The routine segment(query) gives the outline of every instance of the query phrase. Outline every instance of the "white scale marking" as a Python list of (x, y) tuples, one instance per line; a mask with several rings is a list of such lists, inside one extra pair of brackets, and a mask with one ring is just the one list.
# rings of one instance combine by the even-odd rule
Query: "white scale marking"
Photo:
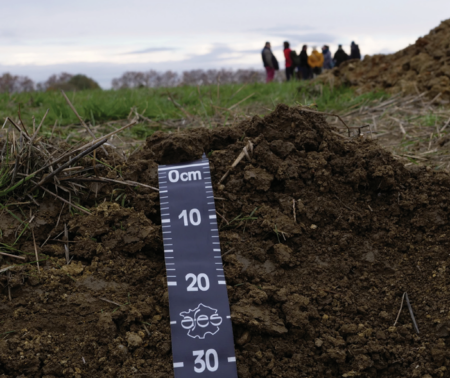
[(168, 259), (174, 259), (174, 257), (172, 257), (171, 257), (168, 256), (164, 258)]
[(187, 168), (191, 167), (202, 166), (209, 165), (209, 163), (200, 163), (198, 164), (192, 164), (181, 166), (173, 166), (165, 168), (159, 168), (159, 171), (170, 170), (168, 169), (173, 170)]
[(209, 219), (217, 219), (216, 215), (209, 215)]
[(214, 256), (214, 258), (221, 258), (221, 256)]
[(226, 277), (223, 275), (217, 275), (217, 277)]
[(212, 203), (206, 203), (209, 205), (210, 204), (214, 204), (214, 202), (210, 202)]
[(222, 250), (218, 249), (213, 249), (214, 252), (219, 252)]
[[(166, 263), (166, 265), (175, 265), (175, 263)], [(222, 270), (223, 270), (223, 269), (222, 268)]]
[(165, 223), (170, 223), (170, 219), (162, 219), (162, 221), (160, 222)]
[(168, 182), (164, 181), (165, 182), (162, 181), (158, 182), (161, 184), (164, 183), (164, 184)]
[(171, 208), (168, 207), (164, 207), (166, 208), (161, 208), (161, 210), (166, 210)]
[(174, 275), (172, 276), (171, 274), (171, 276), (167, 276), (167, 278), (175, 278), (178, 276)]
[(161, 205), (170, 203), (168, 202), (163, 202), (165, 203), (161, 203)]
[(218, 231), (218, 229), (211, 229), (211, 231)]
[(165, 197), (161, 196), (160, 195), (160, 199), (165, 199), (170, 197), (168, 196), (163, 196)]
[(218, 281), (218, 284), (221, 285), (226, 285), (226, 281)]
[[(206, 191), (206, 193), (213, 193), (213, 191)], [(206, 197), (209, 198), (211, 197)]]
[(209, 196), (206, 198), (214, 198), (214, 196)]
[(177, 286), (177, 282), (172, 281), (168, 281), (168, 286)]
[(179, 368), (184, 367), (184, 363), (182, 362), (176, 362), (178, 363), (174, 363), (173, 366), (175, 368)]
[(218, 263), (214, 263), (217, 265), (221, 265), (223, 263), (220, 262)]
[(173, 250), (165, 250), (166, 253), (170, 253), (174, 251)]
[(173, 233), (171, 231), (163, 231), (163, 234)]
[(231, 319), (231, 316), (228, 316), (225, 318), (230, 319)]
[(169, 191), (167, 190), (160, 190), (160, 193), (166, 193)]
[(215, 213), (215, 209), (210, 209), (207, 211), (214, 211)]
[(165, 269), (168, 271), (175, 271), (177, 269)]
[(216, 268), (217, 271), (223, 271), (223, 269)]
[(172, 325), (174, 325), (178, 322), (174, 321), (171, 321), (170, 324)]

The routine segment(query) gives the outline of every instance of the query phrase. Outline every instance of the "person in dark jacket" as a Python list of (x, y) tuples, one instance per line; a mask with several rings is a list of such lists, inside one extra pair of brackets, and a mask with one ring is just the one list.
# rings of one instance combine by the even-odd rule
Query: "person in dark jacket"
[(300, 60), (298, 69), (300, 73), (303, 80), (307, 80), (311, 78), (311, 70), (309, 65), (308, 62), (307, 45), (303, 45), (302, 50), (299, 56), (299, 60)]
[(356, 59), (361, 60), (361, 56), (359, 48), (359, 46), (352, 41), (351, 44), (351, 50), (350, 59)]
[(293, 76), (294, 68), (293, 62), (291, 56), (292, 49), (291, 51), (289, 42), (285, 41), (284, 44), (284, 49), (285, 63), (286, 81), (290, 81), (291, 76)]
[(339, 44), (338, 49), (334, 55), (334, 60), (336, 68), (337, 67), (343, 62), (347, 60), (348, 60), (349, 57), (347, 53), (343, 50), (342, 45), (340, 45)]
[(279, 69), (279, 65), (277, 60), (273, 53), (272, 54), (270, 42), (266, 42), (265, 46), (262, 51), (262, 56), (263, 64), (266, 70), (266, 83), (273, 81), (275, 73), (275, 71)]

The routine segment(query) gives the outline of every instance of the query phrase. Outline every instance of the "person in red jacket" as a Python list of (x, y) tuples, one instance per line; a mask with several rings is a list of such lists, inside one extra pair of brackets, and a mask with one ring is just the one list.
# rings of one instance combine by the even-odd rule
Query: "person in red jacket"
[(292, 76), (294, 71), (294, 67), (291, 56), (291, 51), (289, 42), (285, 41), (284, 44), (285, 68), (286, 66), (286, 80), (289, 81)]

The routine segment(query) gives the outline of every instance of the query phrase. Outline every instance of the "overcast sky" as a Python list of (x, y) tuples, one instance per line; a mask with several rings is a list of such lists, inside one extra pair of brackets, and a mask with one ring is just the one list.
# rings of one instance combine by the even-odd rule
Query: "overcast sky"
[(353, 39), (359, 44), (362, 54), (391, 53), (414, 43), (417, 38), (426, 34), (443, 20), (450, 17), (450, 0), (385, 0), (369, 1), (357, 0), (277, 1), (255, 0), (146, 0), (78, 0), (74, 2), (55, 0), (0, 0), (2, 15), (0, 27), (0, 71), (29, 76), (36, 81), (44, 81), (50, 74), (64, 71), (75, 74), (84, 73), (98, 81), (102, 87), (109, 88), (112, 79), (129, 70), (171, 70), (180, 71), (201, 68), (262, 68), (260, 51), (266, 39), (271, 41), (274, 53), (282, 61), (282, 41), (287, 40), (298, 50), (304, 42), (310, 46), (328, 44), (333, 52), (340, 42), (347, 49)]

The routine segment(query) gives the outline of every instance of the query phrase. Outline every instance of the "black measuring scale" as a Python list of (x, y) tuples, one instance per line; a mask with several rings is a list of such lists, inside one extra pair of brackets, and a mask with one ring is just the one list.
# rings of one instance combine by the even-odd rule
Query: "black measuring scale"
[(169, 165), (160, 165), (158, 169), (160, 196), (161, 219), (169, 295), (170, 317), (174, 373), (176, 378), (206, 377), (237, 378), (237, 371), (231, 318), (225, 277), (223, 267), (211, 177), (208, 158), (204, 155), (202, 159), (193, 162)]

